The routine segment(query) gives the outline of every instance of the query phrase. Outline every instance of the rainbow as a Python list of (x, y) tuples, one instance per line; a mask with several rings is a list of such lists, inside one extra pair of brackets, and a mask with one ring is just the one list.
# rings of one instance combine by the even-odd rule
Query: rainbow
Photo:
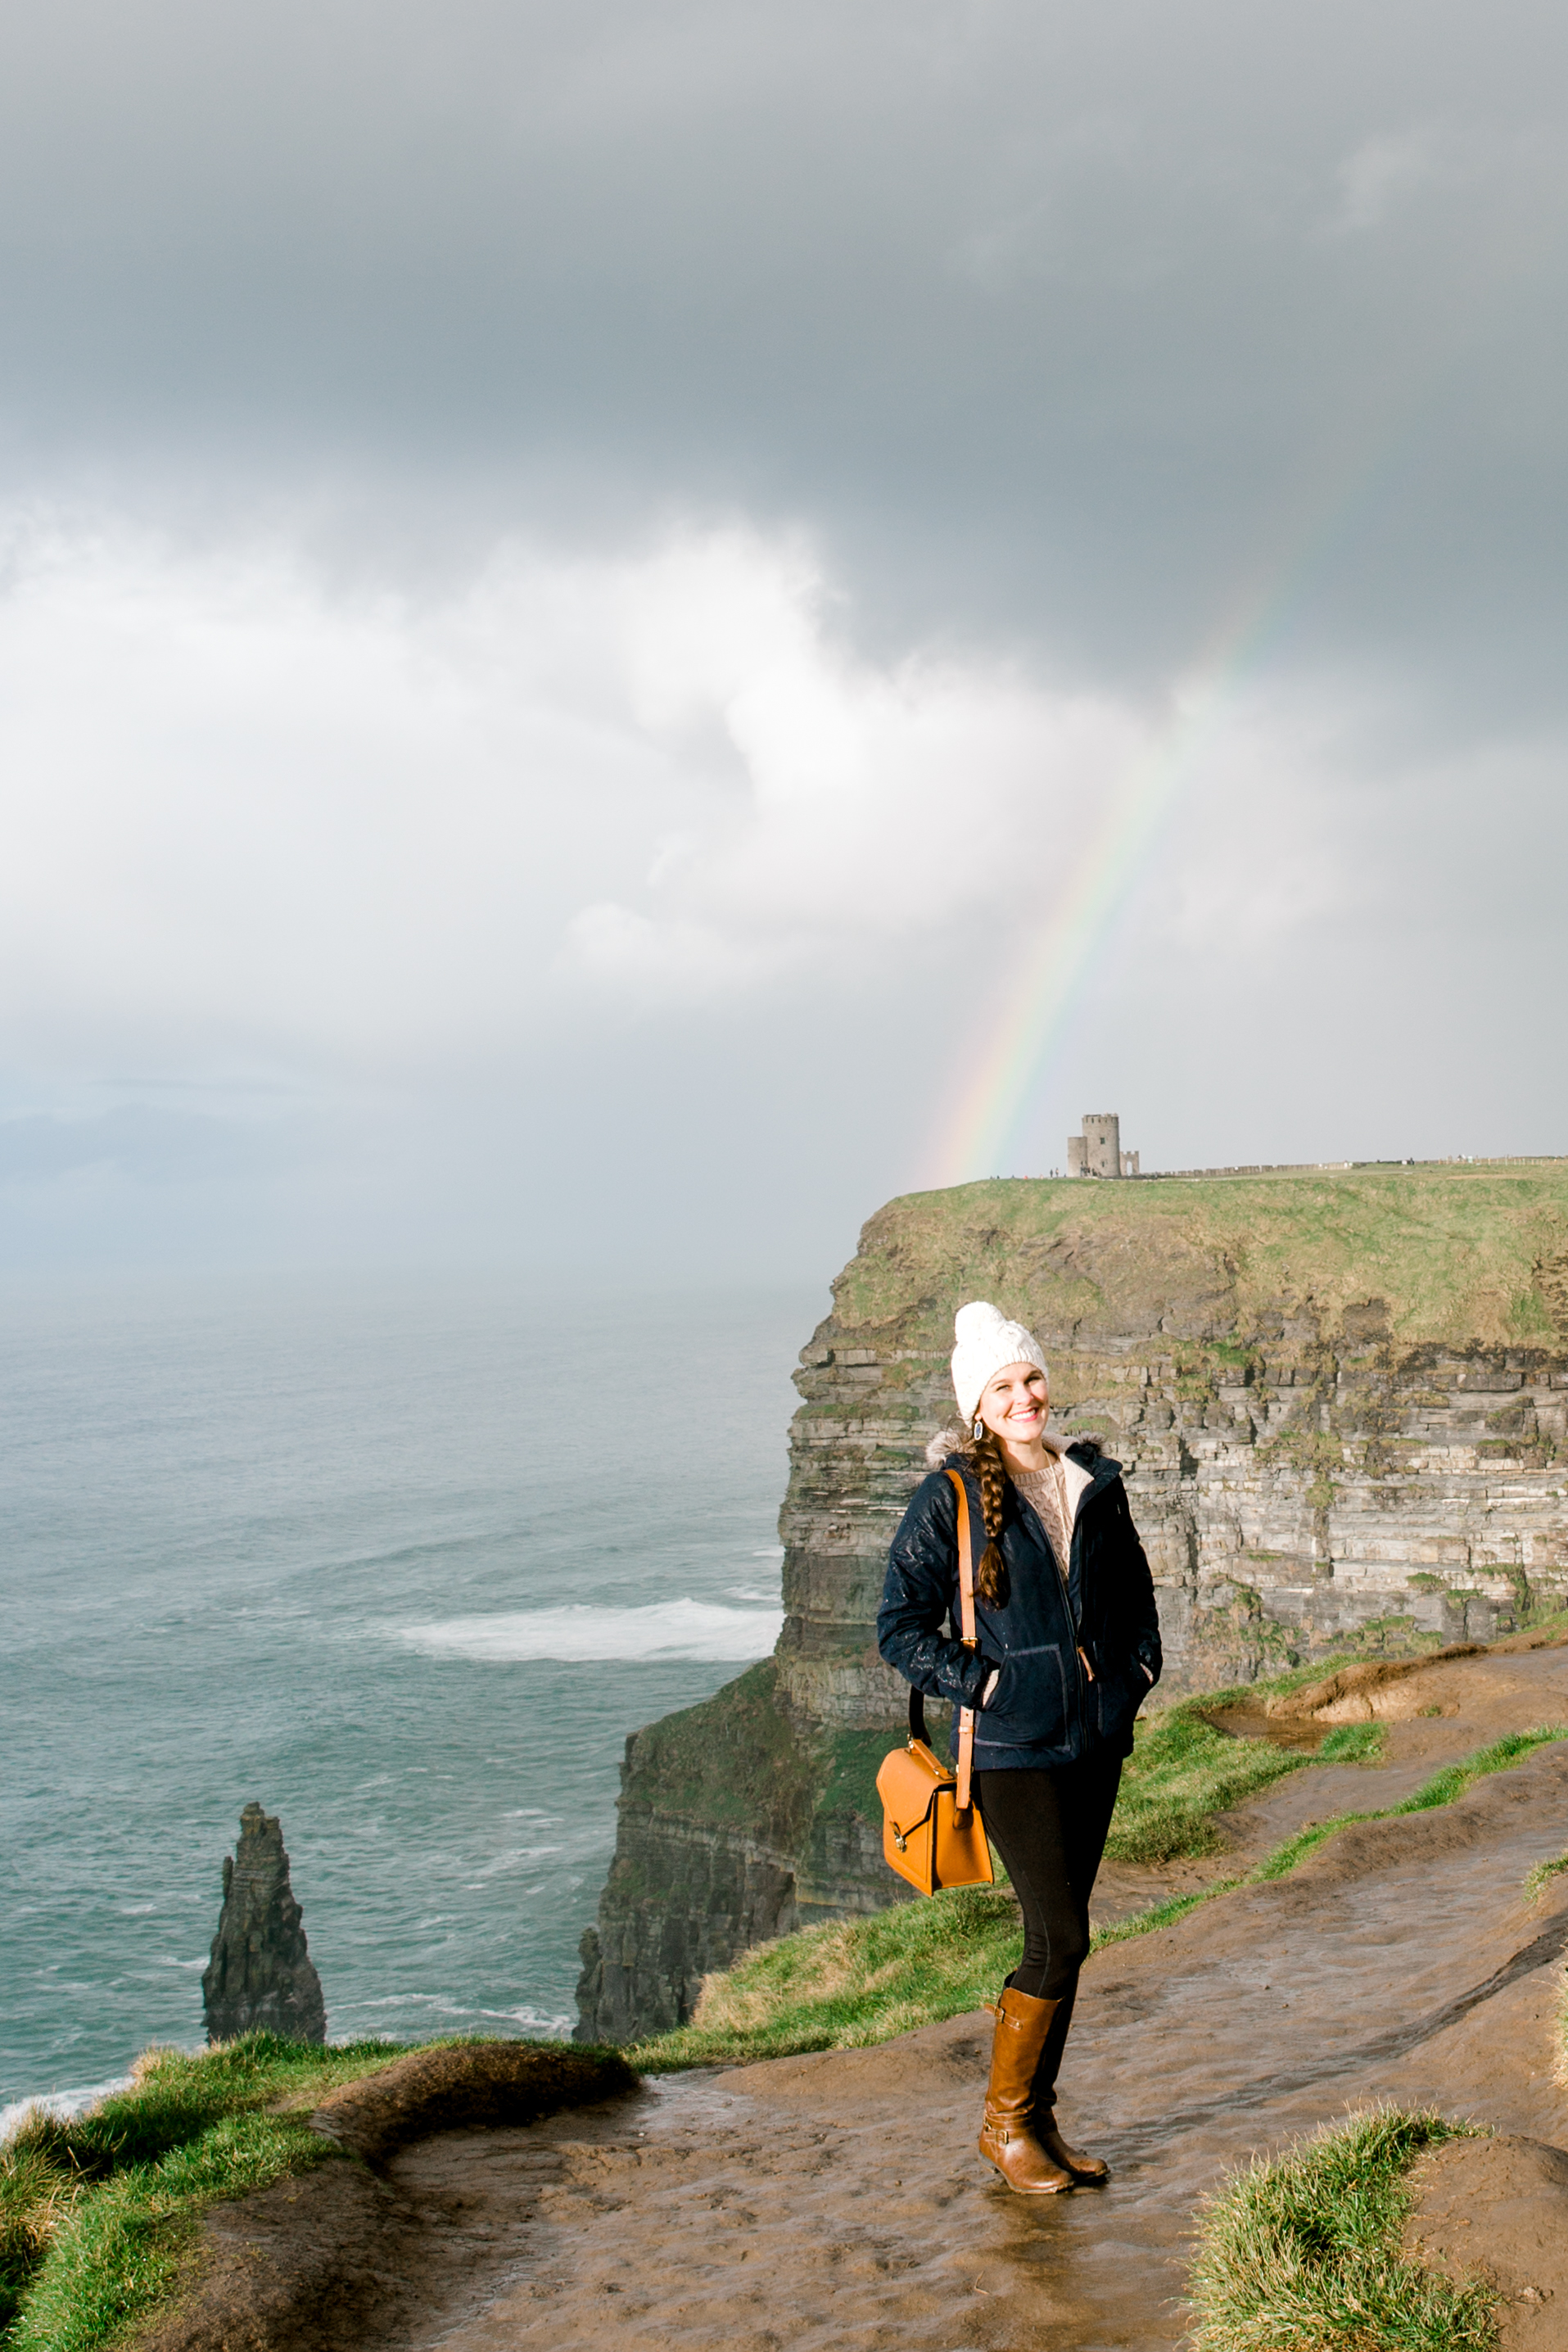
[(1098, 955), (1150, 864), (1165, 824), (1199, 759), (1234, 707), (1239, 687), (1358, 506), (1392, 436), (1385, 428), (1363, 439), (1353, 456), (1342, 446), (1301, 504), (1274, 561), (1262, 568), (1193, 667), (1155, 737), (1109, 790), (1100, 823), (1082, 855), (1062, 902), (1043, 931), (1027, 941), (959, 1058), (953, 1084), (945, 1090), (945, 1125), (926, 1153), (933, 1184), (951, 1185), (1004, 1172), (1021, 1145), (1027, 1117), (1079, 1004)]
[(1026, 944), (976, 1043), (963, 1056), (964, 1083), (947, 1095), (950, 1125), (937, 1142), (936, 1183), (946, 1186), (1007, 1171), (1028, 1107), (1038, 1096), (1040, 1078), (1069, 1025), (1098, 951), (1148, 864), (1164, 822), (1188, 772), (1209, 712), (1212, 695), (1197, 709), (1187, 697), (1157, 741), (1112, 789), (1099, 826), (1079, 860), (1065, 898), (1045, 929)]
[(1040, 1077), (1070, 1023), (1096, 954), (1150, 859), (1150, 854), (1190, 764), (1197, 722), (1186, 709), (1166, 729), (1164, 737), (1110, 793), (1101, 823), (1079, 860), (1065, 898), (1047, 927), (1029, 941), (1009, 975), (974, 1046), (965, 1049), (962, 1085), (946, 1096), (950, 1125), (937, 1142), (936, 1183), (947, 1186), (1007, 1170), (1028, 1106), (1037, 1097)]

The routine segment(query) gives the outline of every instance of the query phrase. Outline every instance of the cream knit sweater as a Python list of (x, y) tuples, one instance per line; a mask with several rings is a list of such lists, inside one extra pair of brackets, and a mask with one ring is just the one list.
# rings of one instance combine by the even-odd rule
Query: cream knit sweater
[(1043, 1524), (1058, 1565), (1065, 1578), (1071, 1560), (1071, 1527), (1064, 1472), (1060, 1455), (1049, 1454), (1046, 1466), (1040, 1471), (1011, 1473), (1013, 1483)]

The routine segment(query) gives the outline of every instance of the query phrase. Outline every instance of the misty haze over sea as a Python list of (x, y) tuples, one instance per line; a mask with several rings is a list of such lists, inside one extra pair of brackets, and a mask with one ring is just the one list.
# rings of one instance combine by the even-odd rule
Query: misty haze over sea
[(706, 1695), (771, 1647), (779, 1622), (777, 1516), (785, 1480), (791, 1367), (826, 1301), (806, 1291), (565, 1301), (503, 1278), (397, 1278), (30, 1287), (8, 1294), (0, 1440), (9, 1601), (0, 1633), (0, 1904), (6, 1925), (0, 1983), (0, 2103), (112, 2078), (151, 2041), (201, 2043), (200, 1975), (219, 1913), (221, 1862), (251, 1797), (280, 1815), (334, 2038), (568, 2030), (578, 1955), (612, 1849), (619, 1760), (627, 1731)]

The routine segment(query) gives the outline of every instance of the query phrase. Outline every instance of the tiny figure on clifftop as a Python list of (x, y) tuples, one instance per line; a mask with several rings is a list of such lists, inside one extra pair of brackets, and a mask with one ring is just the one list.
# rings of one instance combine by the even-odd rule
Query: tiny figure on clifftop
[[(1106, 2165), (1068, 2146), (1054, 2125), (1055, 2090), (1082, 1966), (1089, 1948), (1089, 1906), (1139, 1706), (1161, 1672), (1161, 1647), (1152, 1580), (1116, 1464), (1088, 1439), (1063, 1447), (1048, 1431), (1049, 1389), (1044, 1356), (1033, 1335), (985, 1301), (959, 1308), (951, 1368), (962, 1426), (942, 1432), (926, 1450), (931, 1474), (916, 1491), (892, 1545), (877, 1631), (880, 1654), (924, 1695), (953, 1703), (956, 1754), (959, 1708), (974, 1708), (974, 1790), (988, 1835), (1004, 1862), (1024, 1915), (1025, 1953), (998, 1996), (980, 2151), (1020, 2194), (1050, 2194), (1108, 2178)], [(975, 1577), (977, 1647), (959, 1640), (957, 1502), (948, 1467), (962, 1475), (972, 1524), (984, 1526), (987, 1543)]]
[(209, 1964), (201, 1979), (208, 2041), (215, 2044), (260, 2028), (290, 2039), (319, 2043), (326, 2040), (326, 2019), (321, 1982), (308, 1952), (300, 1906), (293, 1896), (279, 1822), (253, 1801), (241, 1812), (241, 1836), (234, 1857), (225, 1856), (223, 1870), (224, 1904)]

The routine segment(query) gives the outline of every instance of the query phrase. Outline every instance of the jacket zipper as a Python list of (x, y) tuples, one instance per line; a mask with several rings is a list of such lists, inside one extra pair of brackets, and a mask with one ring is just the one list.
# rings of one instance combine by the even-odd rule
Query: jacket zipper
[[(1075, 1640), (1075, 1662), (1078, 1669), (1075, 1689), (1081, 1741), (1086, 1737), (1087, 1727), (1084, 1721), (1083, 1696), (1083, 1678), (1087, 1669), (1087, 1663), (1082, 1647)], [(1079, 1628), (1071, 1610), (1070, 1580), (1058, 1562), (1058, 1570), (1063, 1590), (1063, 1600), (1070, 1627), (1075, 1638)], [(1075, 1520), (1071, 1541), (1075, 1548), (1078, 1542), (1077, 1526)]]
[[(1075, 1659), (1078, 1671), (1075, 1682), (1076, 1708), (1081, 1734), (1086, 1729), (1083, 1720), (1082, 1697), (1084, 1678), (1092, 1684), (1094, 1677), (1082, 1646), (1075, 1641), (1079, 1629), (1072, 1612), (1069, 1575), (1057, 1557), (1048, 1531), (1041, 1528), (1046, 1535), (1046, 1547), (1057, 1570), (1067, 1622), (1074, 1637)], [(1078, 1543), (1078, 1514), (1075, 1514), (1069, 1544), (1075, 1548)]]
[[(1058, 1573), (1067, 1622), (1074, 1638), (1075, 1655), (1078, 1671), (1075, 1685), (1077, 1714), (1081, 1735), (1087, 1732), (1083, 1718), (1082, 1696), (1085, 1679), (1092, 1685), (1095, 1678), (1082, 1646), (1076, 1640), (1079, 1627), (1072, 1612), (1069, 1574), (1058, 1559), (1047, 1534), (1047, 1547)], [(1079, 1549), (1079, 1522), (1082, 1505), (1075, 1515), (1070, 1538), (1071, 1548)], [(1092, 1485), (1084, 1494), (1083, 1503), (1092, 1498)]]
[[(1072, 1613), (1069, 1577), (1057, 1561), (1059, 1579), (1061, 1584), (1065, 1609), (1075, 1639), (1076, 1656), (1080, 1672), (1078, 1688), (1080, 1727), (1084, 1728), (1082, 1716), (1082, 1698), (1084, 1680), (1092, 1685), (1096, 1679), (1082, 1645), (1076, 1641), (1079, 1626)], [(1093, 1484), (1085, 1492), (1079, 1511), (1075, 1514), (1070, 1538), (1071, 1547), (1081, 1553), (1079, 1528), (1083, 1506), (1093, 1498)]]
[[(1075, 1641), (1079, 1629), (1071, 1609), (1070, 1577), (1048, 1541), (1048, 1547), (1057, 1569), (1068, 1623), (1074, 1636), (1076, 1662), (1078, 1669), (1075, 1689), (1080, 1733), (1085, 1735), (1082, 1699), (1084, 1676), (1092, 1683), (1094, 1678), (1082, 1647)], [(1079, 1543), (1078, 1520), (1080, 1514), (1075, 1514), (1070, 1536), (1070, 1547), (1077, 1549)]]

